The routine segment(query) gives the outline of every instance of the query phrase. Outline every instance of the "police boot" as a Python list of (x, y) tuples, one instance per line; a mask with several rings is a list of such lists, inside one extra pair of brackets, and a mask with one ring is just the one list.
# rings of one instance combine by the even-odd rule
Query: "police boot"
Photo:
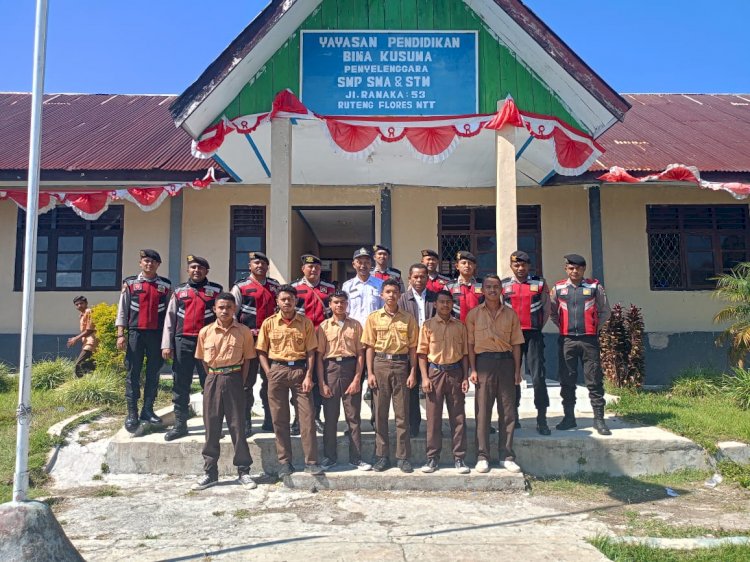
[(128, 413), (124, 425), (126, 430), (131, 433), (134, 433), (137, 429), (139, 425), (137, 403), (133, 402), (128, 402)]
[(608, 428), (604, 419), (604, 407), (595, 407), (594, 410), (594, 417), (593, 426), (596, 431), (601, 435), (608, 436), (612, 434), (611, 430)]
[(547, 436), (551, 434), (551, 432), (548, 426), (546, 418), (546, 408), (544, 409), (539, 409), (538, 411), (536, 429), (539, 434)]
[(164, 441), (171, 441), (188, 435), (187, 418), (187, 412), (181, 410), (175, 409), (175, 422), (173, 428), (166, 432), (164, 436)]
[(562, 421), (556, 425), (556, 430), (567, 430), (572, 429), (577, 427), (577, 425), (574, 413), (574, 406), (564, 406), (564, 417)]
[(153, 400), (147, 400), (149, 401), (144, 401), (144, 405), (141, 411), (140, 416), (140, 421), (149, 423), (155, 425), (160, 425), (163, 423), (160, 417), (155, 414), (153, 410)]

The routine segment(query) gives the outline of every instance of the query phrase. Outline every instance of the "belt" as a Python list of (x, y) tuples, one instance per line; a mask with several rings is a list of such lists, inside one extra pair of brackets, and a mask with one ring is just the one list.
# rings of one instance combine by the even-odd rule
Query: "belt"
[(358, 356), (341, 356), (339, 357), (335, 357), (327, 358), (326, 361), (341, 363), (353, 361), (356, 361), (357, 357)]
[(462, 365), (461, 362), (458, 362), (450, 364), (445, 364), (441, 365), (430, 362), (429, 366), (439, 371), (449, 371), (461, 368)]
[(505, 352), (485, 352), (477, 354), (477, 357), (485, 358), (498, 359), (513, 358), (512, 352), (507, 351)]
[(307, 367), (307, 362), (306, 358), (301, 360), (291, 361), (287, 361), (271, 360), (271, 363), (274, 364), (291, 367)]
[(391, 354), (376, 352), (375, 356), (380, 359), (393, 360), (408, 360), (408, 354)]
[(209, 367), (208, 374), (217, 375), (228, 375), (241, 372), (241, 365), (231, 365), (233, 366), (219, 367), (215, 368)]

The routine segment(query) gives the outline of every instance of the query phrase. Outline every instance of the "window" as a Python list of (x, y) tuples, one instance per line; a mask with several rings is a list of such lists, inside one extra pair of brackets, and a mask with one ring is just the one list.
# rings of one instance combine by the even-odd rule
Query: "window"
[(748, 209), (746, 205), (648, 205), (647, 210), (647, 231), (649, 250), (650, 285), (652, 290), (705, 290), (714, 288), (715, 284), (712, 280), (717, 274), (728, 271), (737, 264), (748, 260)]
[[(452, 277), (454, 273), (453, 268), (456, 253), (460, 250), (470, 250), (477, 258), (477, 276), (481, 277), (488, 274), (497, 272), (496, 253), (497, 248), (495, 206), (484, 207), (439, 207), (439, 239), (441, 262), (441, 272)], [(531, 272), (542, 275), (541, 258), (541, 207), (537, 205), (517, 207), (518, 233), (518, 249), (526, 251), (531, 259)]]
[[(118, 290), (121, 286), (123, 217), (123, 206), (111, 206), (97, 221), (87, 221), (75, 214), (71, 208), (59, 207), (39, 216), (37, 248), (36, 291)], [(19, 209), (17, 222), (16, 267), (14, 288), (17, 292), (22, 289), (24, 247), (26, 220), (26, 212)]]
[(249, 274), (248, 265), (248, 252), (255, 251), (265, 252), (266, 243), (265, 214), (265, 206), (230, 206), (231, 215), (230, 234), (230, 262), (229, 279), (232, 283), (245, 277)]

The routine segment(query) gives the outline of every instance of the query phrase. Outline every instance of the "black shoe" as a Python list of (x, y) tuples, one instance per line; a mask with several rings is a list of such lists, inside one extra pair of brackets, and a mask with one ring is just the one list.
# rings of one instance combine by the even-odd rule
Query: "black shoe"
[(291, 425), (290, 428), (290, 435), (293, 436), (299, 436), (300, 434), (300, 429), (299, 422), (296, 418)]
[(601, 435), (607, 436), (612, 435), (611, 431), (607, 426), (605, 420), (602, 418), (595, 418), (593, 422), (593, 428)]
[(489, 433), (491, 434), (495, 434), (497, 433), (497, 429), (493, 426), (490, 426)]
[(438, 470), (438, 462), (436, 458), (427, 458), (427, 462), (421, 467), (421, 472), (426, 473), (432, 473)]
[(372, 469), (376, 472), (383, 472), (391, 467), (389, 459), (386, 457), (379, 457), (373, 465)]
[(164, 440), (168, 442), (188, 435), (188, 429), (186, 423), (179, 422), (175, 423), (174, 427), (165, 433)]
[(325, 473), (325, 469), (317, 464), (306, 464), (305, 467), (304, 472), (308, 474), (318, 476), (316, 475), (321, 475)]
[(250, 419), (245, 420), (245, 437), (247, 438), (251, 437), (253, 432), (252, 429), (252, 423)]
[(191, 490), (203, 490), (212, 486), (216, 485), (218, 482), (218, 477), (216, 476), (205, 474), (192, 486), (191, 485)]
[(323, 422), (319, 419), (316, 418), (314, 423), (318, 434), (323, 434), (324, 430), (324, 426)]
[(128, 408), (128, 413), (124, 424), (125, 428), (128, 432), (133, 433), (138, 429), (140, 423), (138, 417), (138, 412), (136, 406), (129, 407)]
[(327, 470), (336, 466), (337, 462), (337, 461), (328, 457), (324, 457), (320, 463), (319, 463), (322, 468), (326, 470)]
[(413, 468), (411, 464), (408, 460), (404, 459), (401, 459), (397, 461), (397, 466), (402, 472), (407, 473), (411, 473), (413, 472)]
[(557, 430), (568, 430), (573, 429), (577, 427), (576, 418), (572, 415), (568, 415), (566, 414), (560, 423), (555, 426)]
[(537, 418), (537, 424), (536, 426), (537, 432), (541, 435), (547, 436), (552, 435), (547, 423), (546, 418)]
[(289, 476), (295, 472), (295, 470), (292, 464), (283, 464), (279, 469), (277, 473), (278, 479), (282, 479), (285, 477)]
[(275, 430), (274, 429), (271, 416), (265, 416), (264, 421), (261, 427), (261, 430), (265, 432), (272, 432)]
[(161, 418), (154, 413), (152, 406), (144, 406), (141, 411), (139, 419), (140, 421), (149, 423), (155, 425), (160, 425), (163, 423)]

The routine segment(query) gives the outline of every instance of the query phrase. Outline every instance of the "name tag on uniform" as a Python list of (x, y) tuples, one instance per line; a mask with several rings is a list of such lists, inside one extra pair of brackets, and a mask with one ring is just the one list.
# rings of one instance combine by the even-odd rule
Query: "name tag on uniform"
[(539, 285), (533, 284), (531, 285), (530, 286), (530, 291), (533, 292), (539, 292)]
[(583, 294), (584, 296), (588, 296), (592, 295), (592, 290), (588, 288), (584, 288), (583, 290)]

